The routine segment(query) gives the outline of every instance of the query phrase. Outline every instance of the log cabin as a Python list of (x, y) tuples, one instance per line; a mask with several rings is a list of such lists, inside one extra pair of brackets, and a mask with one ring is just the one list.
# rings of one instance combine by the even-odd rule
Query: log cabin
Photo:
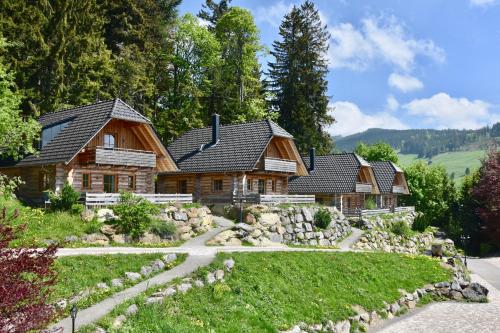
[(398, 206), (398, 195), (407, 195), (410, 193), (408, 187), (404, 173), (397, 165), (389, 161), (376, 161), (371, 163), (380, 192), (376, 197), (377, 205), (380, 208), (394, 208)]
[(158, 193), (193, 193), (193, 200), (208, 203), (232, 203), (238, 198), (244, 197), (272, 195), (288, 195), (288, 177), (294, 175), (308, 175), (307, 170), (295, 145), (292, 135), (272, 121), (268, 120), (229, 125), (220, 125), (218, 115), (212, 115), (212, 127), (189, 130), (167, 147), (181, 171), (177, 172), (161, 172), (158, 176)]
[(158, 172), (177, 171), (177, 166), (155, 132), (150, 121), (120, 99), (115, 99), (47, 114), (40, 117), (39, 121), (42, 127), (38, 153), (23, 158), (19, 161), (1, 161), (0, 172), (10, 177), (19, 176), (25, 183), (19, 187), (17, 195), (28, 202), (39, 203), (44, 197), (46, 190), (59, 191), (66, 181), (81, 193), (115, 193), (123, 190), (139, 193), (155, 193), (154, 175)]
[(316, 202), (331, 206), (335, 206), (341, 211), (347, 214), (353, 213), (358, 209), (364, 208), (367, 195), (375, 195), (379, 193), (378, 186), (371, 165), (361, 157), (353, 153), (345, 153), (320, 156), (316, 156), (314, 149), (311, 149), (310, 155), (303, 158), (309, 171), (309, 176), (291, 177), (289, 180), (289, 190), (290, 194), (314, 194), (316, 198)]

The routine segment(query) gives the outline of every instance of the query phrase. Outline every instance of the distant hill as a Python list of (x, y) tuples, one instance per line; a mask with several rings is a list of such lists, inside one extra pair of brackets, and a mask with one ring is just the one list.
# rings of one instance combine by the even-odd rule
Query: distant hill
[(344, 137), (338, 137), (334, 138), (337, 150), (342, 151), (352, 151), (359, 142), (370, 144), (382, 141), (388, 143), (402, 154), (415, 154), (419, 158), (429, 158), (442, 153), (460, 151), (484, 150), (494, 143), (500, 144), (500, 123), (496, 123), (491, 127), (487, 126), (476, 130), (469, 130), (447, 129), (442, 130), (424, 129), (397, 130), (373, 128), (363, 132)]

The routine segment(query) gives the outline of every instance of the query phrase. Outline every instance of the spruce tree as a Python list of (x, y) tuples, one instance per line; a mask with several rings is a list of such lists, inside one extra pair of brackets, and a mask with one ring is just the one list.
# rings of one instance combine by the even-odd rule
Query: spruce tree
[(212, 0), (206, 0), (205, 4), (202, 5), (202, 9), (198, 12), (198, 17), (208, 22), (209, 22), (209, 30), (213, 30), (216, 25), (218, 21), (223, 15), (229, 11), (231, 7), (229, 5), (232, 0), (222, 0), (217, 3), (216, 1)]
[(285, 16), (280, 27), (279, 32), (281, 39), (274, 42), (271, 53), (276, 60), (269, 63), (269, 84), (273, 98), (272, 102), (273, 108), (279, 112), (279, 123), (295, 137), (299, 150), (303, 153), (307, 152), (311, 147), (315, 147), (320, 154), (330, 153), (332, 149), (331, 137), (324, 131), (324, 127), (332, 123), (333, 119), (328, 113), (327, 81), (326, 77), (328, 70), (327, 56), (329, 34), (326, 26), (322, 25), (318, 11), (312, 2), (307, 1), (299, 7), (294, 6), (290, 13)]

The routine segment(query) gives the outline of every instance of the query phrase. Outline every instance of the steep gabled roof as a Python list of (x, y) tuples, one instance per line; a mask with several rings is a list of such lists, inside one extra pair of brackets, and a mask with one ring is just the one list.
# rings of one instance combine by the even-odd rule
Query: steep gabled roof
[(16, 166), (45, 165), (59, 163), (69, 163), (78, 152), (112, 119), (119, 119), (147, 124), (150, 124), (149, 120), (137, 112), (124, 102), (119, 99), (114, 99), (46, 114), (40, 117), (39, 121), (43, 129), (65, 122), (69, 122), (67, 126), (63, 129), (48, 143), (37, 154), (28, 156), (17, 163)]
[[(323, 156), (316, 156), (315, 165), (315, 169), (310, 171), (308, 176), (290, 177), (289, 182), (289, 193), (350, 193), (355, 192), (356, 186), (356, 182), (361, 166), (369, 166), (370, 164), (354, 153), (342, 153)], [(307, 156), (303, 158), (305, 163), (308, 168), (310, 167), (310, 158)]]
[(264, 120), (262, 121), (220, 126), (220, 138), (216, 145), (210, 145), (212, 137), (212, 128), (208, 127), (197, 129), (193, 129), (185, 133), (167, 147), (169, 151), (175, 160), (181, 172), (213, 172), (236, 171), (250, 171), (254, 169), (265, 149), (273, 137), (294, 138), (291, 134), (270, 120)]
[(393, 193), (393, 188), (396, 173), (400, 172), (404, 172), (400, 168), (393, 163), (389, 161), (375, 161), (371, 163), (375, 176), (378, 185), (381, 193)]

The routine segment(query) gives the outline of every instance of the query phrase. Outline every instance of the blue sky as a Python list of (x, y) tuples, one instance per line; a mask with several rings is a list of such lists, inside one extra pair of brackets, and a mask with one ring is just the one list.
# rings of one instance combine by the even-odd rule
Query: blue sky
[[(348, 135), (374, 127), (383, 128), (476, 128), (500, 121), (500, 0), (379, 0), (375, 1), (351, 0), (316, 0), (316, 5), (332, 36), (328, 55), (330, 71), (328, 75), (328, 93), (331, 98), (331, 113), (338, 121), (327, 130), (334, 135)], [(260, 30), (262, 43), (270, 49), (273, 40), (279, 38), (278, 28), (282, 18), (297, 1), (281, 0), (233, 0), (232, 5), (249, 9), (254, 15), (256, 23)], [(184, 0), (179, 13), (197, 13), (204, 1)], [(263, 53), (261, 60), (264, 69), (270, 57)]]

